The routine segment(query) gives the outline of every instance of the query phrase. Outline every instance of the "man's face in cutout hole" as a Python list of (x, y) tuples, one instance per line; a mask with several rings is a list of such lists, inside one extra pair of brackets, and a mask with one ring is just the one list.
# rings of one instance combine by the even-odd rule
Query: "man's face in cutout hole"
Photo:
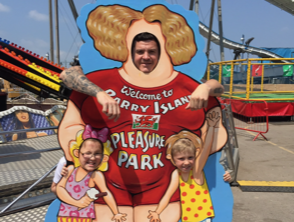
[[(142, 40), (142, 38), (138, 41), (136, 40), (137, 36), (134, 38), (133, 47), (133, 61), (136, 67), (142, 72), (146, 74), (152, 72), (157, 65), (158, 63), (160, 52), (159, 47), (159, 43), (147, 37), (145, 41), (144, 36)], [(143, 33), (143, 36), (145, 35), (144, 34), (150, 37), (150, 35), (157, 40), (156, 37), (149, 33)], [(137, 35), (139, 36), (142, 35), (142, 34)]]

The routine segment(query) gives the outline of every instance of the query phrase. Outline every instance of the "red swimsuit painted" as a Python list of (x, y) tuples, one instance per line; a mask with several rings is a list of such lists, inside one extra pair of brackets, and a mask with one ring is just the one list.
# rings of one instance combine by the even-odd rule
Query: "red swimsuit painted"
[[(96, 129), (100, 129), (106, 127), (110, 129), (110, 137), (111, 145), (114, 150), (109, 159), (109, 167), (108, 171), (104, 173), (108, 188), (112, 193), (118, 205), (131, 206), (150, 204), (157, 204), (169, 185), (170, 175), (175, 168), (170, 161), (165, 158), (166, 154), (165, 141), (168, 137), (182, 130), (187, 129), (201, 137), (200, 129), (204, 123), (205, 117), (205, 113), (210, 109), (220, 105), (214, 97), (209, 97), (209, 108), (194, 111), (186, 110), (185, 108), (189, 102), (191, 93), (196, 89), (199, 83), (187, 76), (181, 73), (173, 80), (169, 83), (159, 87), (147, 88), (143, 88), (132, 85), (124, 80), (119, 74), (117, 69), (111, 69), (93, 72), (87, 75), (90, 81), (98, 85), (117, 101), (120, 107), (121, 113), (120, 119), (116, 122), (112, 120), (108, 120), (107, 116), (101, 112), (102, 108), (95, 98), (77, 92), (73, 92), (70, 98), (80, 111), (83, 121)], [(170, 202), (179, 201), (179, 192), (175, 192)], [(102, 197), (94, 202), (105, 204)]]

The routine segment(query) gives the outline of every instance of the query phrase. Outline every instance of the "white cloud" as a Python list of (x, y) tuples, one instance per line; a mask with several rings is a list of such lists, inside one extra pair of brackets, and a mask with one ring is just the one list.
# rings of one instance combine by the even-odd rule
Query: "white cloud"
[(48, 15), (40, 13), (35, 10), (31, 10), (29, 13), (29, 17), (35, 20), (40, 21), (47, 21), (49, 20)]
[(4, 5), (0, 3), (0, 12), (9, 12), (10, 10), (10, 8), (9, 7)]

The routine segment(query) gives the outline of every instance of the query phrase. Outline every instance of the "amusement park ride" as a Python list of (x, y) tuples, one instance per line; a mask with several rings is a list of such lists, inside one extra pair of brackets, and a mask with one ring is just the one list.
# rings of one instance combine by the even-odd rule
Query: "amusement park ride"
[(59, 78), (59, 74), (64, 68), (28, 50), (20, 46), (17, 46), (17, 44), (11, 43), (7, 40), (0, 39), (0, 70), (1, 68), (0, 76), (4, 79), (37, 95), (44, 98), (53, 97), (63, 98), (67, 99), (71, 91), (64, 86)]
[[(222, 33), (218, 34), (200, 22), (198, 27), (191, 27), (197, 37), (201, 34), (222, 47), (226, 47), (242, 53), (250, 53), (262, 57), (258, 59), (247, 58), (228, 61), (212, 62), (200, 70), (206, 70), (206, 80), (216, 79), (225, 86), (225, 93), (218, 99), (223, 117), (222, 124), (226, 127), (228, 139), (222, 151), (211, 154), (208, 159), (203, 174), (216, 168), (219, 175), (214, 178), (207, 174), (207, 181), (208, 189), (205, 194), (210, 193), (213, 205), (215, 217), (209, 221), (222, 222), (225, 214), (227, 221), (232, 221), (232, 211), (233, 199), (227, 185), (222, 180), (222, 176), (219, 172), (229, 169), (232, 176), (231, 185), (239, 185), (237, 179), (239, 156), (238, 145), (235, 128), (252, 131), (258, 133), (256, 137), (267, 132), (269, 116), (294, 116), (294, 94), (293, 84), (285, 85), (283, 89), (277, 89), (277, 84), (264, 84), (266, 78), (270, 76), (270, 69), (280, 66), (289, 66), (288, 70), (292, 69), (292, 73), (287, 71), (284, 77), (292, 82), (293, 76), (293, 58), (285, 58), (267, 49), (261, 49), (244, 44), (240, 44), (223, 37)], [(60, 78), (60, 73), (65, 69), (61, 66), (22, 47), (5, 39), (0, 39), (0, 76), (3, 80), (2, 94), (6, 98), (1, 100), (0, 125), (0, 135), (1, 143), (13, 144), (13, 141), (30, 138), (30, 140), (44, 139), (44, 143), (50, 143), (49, 138), (53, 138), (67, 107), (61, 103), (70, 99), (72, 90), (67, 87)], [(103, 141), (104, 155), (111, 159), (115, 155), (119, 160), (118, 166), (132, 167), (136, 168), (136, 162), (142, 161), (141, 165), (150, 169), (151, 164), (145, 160), (153, 158), (154, 163), (153, 170), (165, 165), (160, 160), (165, 153), (153, 154), (153, 156), (132, 154), (122, 151), (117, 155), (116, 145), (124, 147), (128, 146), (135, 150), (131, 141), (136, 137), (136, 144), (153, 139), (153, 145), (157, 144), (160, 150), (165, 138), (159, 134), (164, 130), (158, 129), (148, 136), (150, 126), (140, 125), (140, 129), (135, 128), (138, 119), (144, 119), (151, 116), (153, 121), (159, 124), (160, 117), (157, 112), (146, 115), (132, 114), (133, 122), (133, 131), (117, 133), (113, 131), (108, 140)], [(63, 200), (61, 195), (52, 203), (56, 196), (48, 190), (48, 184), (51, 185), (53, 167), (31, 186), (26, 190), (20, 185), (15, 186), (15, 191), (9, 191), (9, 184), (3, 186), (9, 194), (0, 196), (0, 216), (8, 215), (26, 209), (51, 203), (46, 216), (46, 222), (57, 221), (57, 212), (62, 209)], [(145, 8), (160, 4), (164, 5), (168, 12), (187, 17), (188, 19), (195, 18), (197, 14), (185, 10), (181, 7), (172, 6), (162, 0), (122, 1), (109, 0), (107, 4), (91, 4), (80, 17), (79, 26), (82, 32), (87, 32), (86, 19), (92, 10), (113, 4), (136, 11), (136, 13), (144, 13)], [(18, 104), (7, 109), (6, 97), (11, 100), (29, 92), (36, 98), (47, 98), (54, 99), (57, 103), (46, 110), (38, 110), (26, 104)], [(97, 58), (96, 49), (89, 43), (92, 36), (86, 36), (85, 45), (80, 55), (82, 67), (86, 67), (91, 60), (85, 62), (86, 54), (90, 58)], [(34, 122), (29, 126), (16, 127), (18, 115), (26, 115)], [(42, 151), (25, 151), (23, 155), (32, 154), (41, 155), (42, 152), (60, 150), (58, 142)], [(173, 103), (167, 103), (168, 113), (184, 104), (183, 100), (174, 97)], [(199, 81), (203, 76), (193, 77), (190, 73), (185, 71), (190, 64), (190, 60), (180, 65), (179, 72), (184, 73)], [(44, 197), (39, 199), (33, 194), (36, 199), (29, 201), (28, 193), (33, 193), (43, 191)], [(76, 145), (81, 140), (85, 140), (84, 135), (79, 131), (74, 136)], [(71, 149), (67, 162), (76, 166), (74, 153)], [(138, 105), (132, 100), (124, 99), (121, 104), (135, 104), (131, 109)], [(248, 125), (239, 127), (233, 121), (242, 120)], [(265, 129), (256, 130), (255, 126), (261, 123), (265, 124)], [(19, 89), (12, 88), (11, 83), (27, 91), (21, 94)], [(109, 179), (107, 166), (105, 172), (101, 170), (101, 175)], [(0, 158), (12, 157), (16, 154), (0, 154)], [(111, 168), (114, 160), (107, 160), (105, 164)], [(81, 115), (75, 118), (80, 119), (90, 114), (86, 111)], [(97, 61), (104, 61), (109, 58), (100, 55)], [(225, 159), (226, 164), (219, 165), (219, 158)], [(228, 196), (227, 200), (223, 201), (224, 196), (220, 195), (221, 191)], [(109, 71), (117, 67), (110, 62)], [(189, 221), (186, 216), (181, 215), (183, 221)], [(119, 94), (110, 88), (109, 93)], [(122, 109), (128, 109), (127, 105), (121, 105)], [(73, 1), (69, 0), (70, 6), (74, 7)], [(85, 50), (90, 44), (92, 48), (88, 51)], [(97, 73), (101, 72), (100, 68), (95, 67)], [(110, 131), (116, 128), (110, 124)], [(206, 59), (202, 55), (197, 60)], [(148, 107), (140, 104), (146, 111)], [(82, 111), (82, 105), (76, 104)], [(18, 197), (12, 193), (21, 193)], [(116, 196), (114, 187), (111, 191)], [(15, 204), (19, 199), (22, 204)], [(117, 101), (123, 100), (117, 96)], [(142, 136), (142, 142), (137, 139)], [(192, 7), (195, 1), (191, 0)], [(203, 44), (197, 47), (204, 48)], [(85, 97), (83, 102), (89, 100)], [(59, 137), (59, 142), (64, 138)], [(209, 213), (207, 218), (212, 218)], [(260, 120), (261, 116), (266, 118)], [(212, 0), (212, 5), (216, 2)], [(20, 136), (25, 133), (25, 137)], [(45, 179), (49, 174), (49, 179)]]

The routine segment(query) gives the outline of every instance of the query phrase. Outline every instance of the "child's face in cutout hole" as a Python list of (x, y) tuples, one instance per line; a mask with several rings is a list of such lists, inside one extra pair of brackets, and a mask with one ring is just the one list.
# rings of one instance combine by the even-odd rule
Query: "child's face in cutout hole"
[(186, 173), (191, 172), (189, 171), (193, 168), (195, 160), (195, 155), (192, 150), (186, 150), (183, 152), (176, 152), (173, 156), (173, 160), (175, 164), (175, 165), (181, 172)]
[(83, 145), (80, 149), (79, 152), (79, 160), (82, 168), (88, 171), (92, 171), (96, 170), (99, 165), (101, 164), (103, 157), (103, 150), (101, 145), (98, 141), (86, 140)]

